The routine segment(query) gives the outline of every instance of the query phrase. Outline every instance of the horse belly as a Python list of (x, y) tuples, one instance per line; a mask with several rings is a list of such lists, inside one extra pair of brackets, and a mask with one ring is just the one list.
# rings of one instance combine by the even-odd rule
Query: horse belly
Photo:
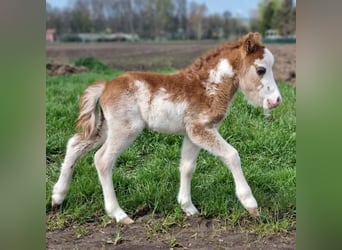
[(184, 120), (186, 105), (185, 103), (177, 103), (165, 100), (161, 100), (155, 99), (151, 104), (149, 111), (147, 123), (148, 127), (152, 130), (164, 133), (183, 134), (185, 133), (185, 129)]

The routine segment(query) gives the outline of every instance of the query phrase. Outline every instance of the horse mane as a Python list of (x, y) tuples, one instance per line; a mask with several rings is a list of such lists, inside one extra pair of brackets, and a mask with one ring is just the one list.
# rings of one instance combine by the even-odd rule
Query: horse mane
[(231, 58), (232, 64), (239, 63), (233, 58), (238, 58), (233, 55), (232, 51), (238, 49), (243, 45), (243, 41), (241, 39), (233, 42), (226, 42), (221, 44), (216, 47), (211, 49), (203, 54), (199, 57), (194, 60), (192, 64), (185, 68), (183, 71), (188, 79), (194, 78), (199, 80), (207, 78), (208, 74), (208, 69), (214, 68), (218, 62), (221, 57), (229, 55)]

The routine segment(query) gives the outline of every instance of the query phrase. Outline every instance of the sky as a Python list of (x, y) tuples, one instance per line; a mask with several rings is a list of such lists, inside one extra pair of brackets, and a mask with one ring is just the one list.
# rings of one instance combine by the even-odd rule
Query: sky
[[(188, 3), (192, 2), (191, 1), (199, 3), (205, 3), (208, 9), (208, 13), (210, 14), (217, 13), (222, 14), (224, 11), (229, 10), (232, 14), (234, 16), (238, 16), (242, 18), (249, 18), (251, 10), (256, 10), (259, 2), (261, 1), (259, 0), (188, 0)], [(57, 7), (62, 8), (67, 7), (70, 2), (69, 0), (47, 0), (53, 7)]]

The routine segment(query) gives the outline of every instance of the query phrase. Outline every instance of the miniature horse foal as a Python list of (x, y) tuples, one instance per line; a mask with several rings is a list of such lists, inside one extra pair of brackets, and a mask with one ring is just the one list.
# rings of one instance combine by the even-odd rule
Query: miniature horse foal
[(115, 161), (123, 150), (130, 145), (141, 132), (145, 128), (164, 133), (180, 134), (184, 136), (181, 154), (180, 169), (180, 187), (177, 199), (183, 211), (188, 215), (199, 213), (191, 201), (190, 187), (191, 178), (194, 171), (197, 157), (201, 148), (205, 149), (222, 160), (232, 173), (234, 179), (237, 197), (251, 215), (259, 216), (257, 203), (245, 178), (241, 168), (240, 158), (237, 150), (224, 140), (218, 132), (218, 127), (226, 116), (229, 104), (239, 88), (251, 102), (266, 109), (273, 109), (281, 103), (281, 97), (273, 76), (272, 69), (274, 58), (270, 51), (261, 44), (259, 33), (249, 33), (238, 41), (226, 43), (206, 53), (185, 69), (172, 74), (162, 74), (142, 72), (128, 72), (112, 80), (95, 82), (86, 89), (80, 101), (80, 112), (77, 122), (77, 127), (80, 132), (76, 134), (68, 141), (66, 154), (59, 178), (53, 189), (52, 200), (52, 208), (62, 203), (68, 191), (75, 163), (80, 157), (95, 147), (102, 146), (95, 154), (94, 160), (103, 192), (106, 212), (111, 217), (124, 224), (134, 223), (132, 219), (120, 208), (115, 193), (112, 180), (112, 169)]

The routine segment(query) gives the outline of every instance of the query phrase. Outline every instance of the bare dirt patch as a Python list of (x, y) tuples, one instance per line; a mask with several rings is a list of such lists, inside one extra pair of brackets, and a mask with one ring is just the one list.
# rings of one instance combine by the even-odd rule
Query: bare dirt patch
[(114, 222), (103, 225), (96, 223), (87, 223), (80, 226), (70, 226), (62, 230), (47, 231), (46, 236), (47, 249), (133, 249), (213, 249), (270, 249), (295, 249), (296, 236), (294, 231), (288, 233), (276, 234), (261, 237), (254, 233), (244, 232), (231, 227), (218, 219), (209, 219), (201, 217), (187, 217), (181, 224), (169, 225), (163, 228), (161, 220), (150, 215), (146, 215), (137, 219), (135, 223), (128, 226), (119, 225)]
[(85, 67), (81, 66), (77, 66), (69, 64), (53, 63), (47, 63), (46, 66), (46, 68), (48, 75), (67, 75), (85, 72), (86, 72), (89, 70)]
[[(143, 43), (121, 43), (87, 44), (47, 44), (46, 50), (47, 62), (67, 64), (81, 57), (95, 57), (101, 60), (105, 63), (114, 68), (126, 71), (131, 70), (154, 70), (166, 67), (172, 67), (178, 69), (183, 68), (191, 63), (196, 58), (206, 51), (221, 43), (216, 41), (203, 41), (199, 42), (175, 42), (153, 43), (141, 42)], [(292, 44), (290, 45), (277, 45), (271, 44), (266, 46), (271, 50), (274, 55), (275, 59), (274, 71), (275, 79), (282, 82), (286, 82), (295, 83), (296, 75), (296, 46)]]
[(267, 47), (270, 49), (274, 56), (275, 60), (273, 72), (274, 72), (275, 79), (282, 82), (290, 82), (291, 84), (295, 84), (296, 78), (296, 46), (294, 45), (268, 45)]

